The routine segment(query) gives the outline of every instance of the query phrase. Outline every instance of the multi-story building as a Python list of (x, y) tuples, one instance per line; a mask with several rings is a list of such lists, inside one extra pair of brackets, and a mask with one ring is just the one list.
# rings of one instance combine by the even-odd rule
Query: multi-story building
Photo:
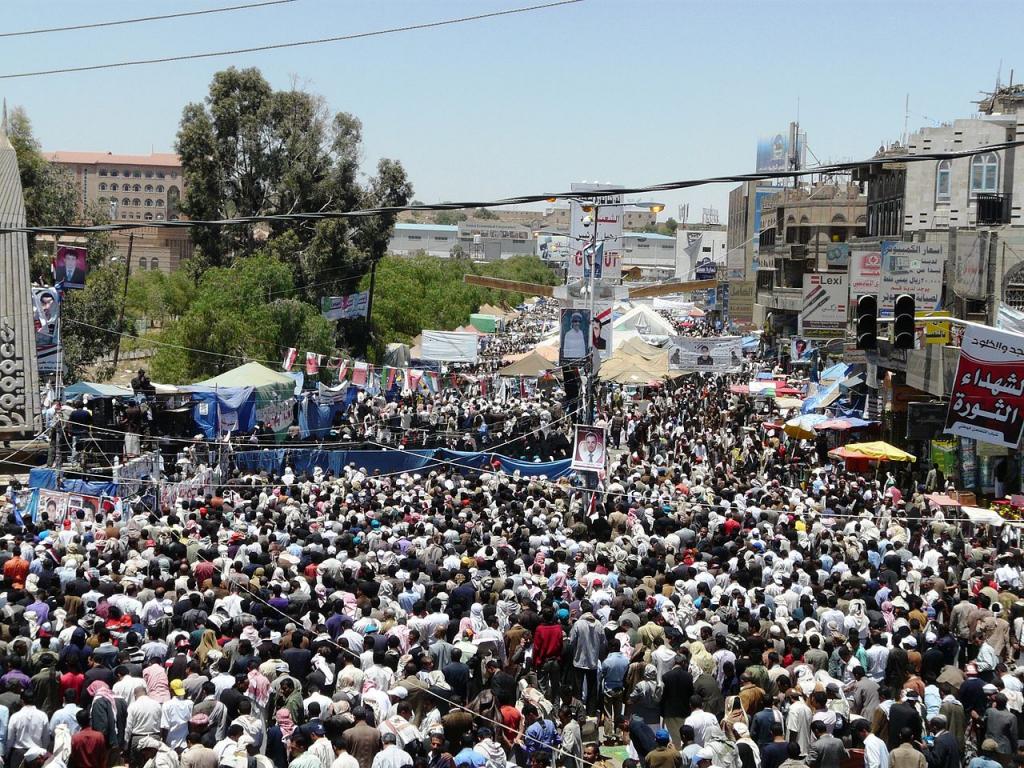
[(459, 226), (421, 223), (397, 222), (394, 227), (388, 246), (388, 252), (398, 255), (411, 256), (419, 253), (442, 258), (450, 257), (455, 246), (459, 243)]
[[(99, 206), (113, 221), (140, 221), (153, 222), (153, 227), (135, 230), (132, 247), (132, 270), (155, 269), (170, 271), (178, 268), (182, 260), (191, 254), (192, 248), (187, 229), (160, 227), (158, 222), (178, 219), (184, 186), (183, 166), (177, 155), (164, 153), (137, 156), (98, 152), (57, 151), (46, 155), (50, 162), (67, 170), (76, 184), (79, 214), (84, 217), (95, 206)], [(128, 254), (129, 232), (114, 232), (112, 236), (122, 259)]]
[(829, 258), (838, 245), (866, 232), (866, 197), (857, 183), (819, 183), (814, 185), (780, 189), (763, 200), (760, 220), (763, 225), (759, 240), (760, 269), (757, 273), (756, 311), (759, 306), (763, 315), (772, 314), (773, 329), (784, 334), (796, 332), (798, 316), (803, 307), (804, 276), (808, 273), (833, 271), (846, 272), (846, 260)]
[(623, 258), (622, 269), (624, 274), (628, 273), (641, 278), (662, 280), (672, 278), (676, 273), (676, 237), (653, 233), (624, 231), (622, 237), (622, 246)]
[(519, 255), (533, 255), (536, 251), (536, 240), (531, 229), (527, 226), (487, 219), (476, 221), (472, 220), (461, 222), (457, 225), (445, 225), (403, 222), (396, 223), (388, 247), (388, 252), (400, 255), (415, 255), (419, 253), (436, 257), (447, 258), (460, 253), (466, 257), (481, 261), (493, 261)]

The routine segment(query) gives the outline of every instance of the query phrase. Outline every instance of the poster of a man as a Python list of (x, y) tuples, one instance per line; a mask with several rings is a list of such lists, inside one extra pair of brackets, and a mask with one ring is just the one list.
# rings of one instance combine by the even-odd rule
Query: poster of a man
[(711, 355), (709, 346), (705, 345), (698, 346), (698, 356), (696, 360), (696, 365), (701, 366), (713, 366), (715, 362)]
[(605, 445), (606, 441), (605, 430), (600, 427), (577, 425), (575, 431), (573, 458), (571, 465), (573, 469), (588, 471), (603, 471), (605, 467)]
[(88, 269), (86, 257), (86, 249), (72, 246), (58, 246), (53, 264), (54, 281), (64, 289), (80, 289), (85, 287), (87, 273)]
[(589, 310), (562, 309), (560, 320), (560, 347), (559, 364), (564, 365), (573, 361), (585, 360), (590, 353), (590, 343), (587, 330), (590, 326), (590, 314)]
[(47, 521), (52, 527), (61, 525), (66, 515), (68, 497), (67, 493), (41, 490), (39, 494), (38, 507), (40, 515), (45, 513)]

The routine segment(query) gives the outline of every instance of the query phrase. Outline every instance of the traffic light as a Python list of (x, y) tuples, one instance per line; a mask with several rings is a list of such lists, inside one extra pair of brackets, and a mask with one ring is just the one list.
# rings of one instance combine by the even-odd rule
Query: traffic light
[(899, 349), (913, 349), (915, 345), (915, 299), (913, 295), (907, 294), (901, 294), (896, 297), (894, 305), (893, 336), (893, 347)]
[(858, 298), (856, 316), (856, 348), (862, 350), (875, 350), (877, 346), (877, 298), (873, 295), (863, 295)]

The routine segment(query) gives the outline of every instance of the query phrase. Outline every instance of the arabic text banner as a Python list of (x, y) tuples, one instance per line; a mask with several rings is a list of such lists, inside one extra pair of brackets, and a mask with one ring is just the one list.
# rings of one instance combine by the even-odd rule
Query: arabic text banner
[(742, 364), (742, 338), (738, 336), (726, 337), (686, 337), (678, 336), (672, 338), (672, 346), (669, 355), (669, 369), (674, 371), (691, 372), (734, 372), (739, 370)]
[(369, 291), (364, 291), (338, 297), (323, 297), (321, 301), (322, 307), (322, 315), (325, 319), (332, 320), (366, 318), (369, 302)]
[(973, 325), (967, 328), (963, 340), (944, 430), (960, 437), (1012, 448), (1018, 447), (1024, 428), (1024, 335)]

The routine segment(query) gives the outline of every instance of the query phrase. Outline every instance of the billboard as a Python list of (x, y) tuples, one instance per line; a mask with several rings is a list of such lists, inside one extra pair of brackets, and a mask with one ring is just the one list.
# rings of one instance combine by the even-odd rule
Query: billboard
[(802, 311), (799, 316), (800, 335), (824, 337), (844, 335), (846, 329), (848, 297), (847, 275), (843, 273), (817, 273), (804, 275)]
[[(578, 201), (570, 201), (570, 243), (572, 252), (567, 267), (568, 277), (582, 277), (589, 274), (588, 266), (590, 259), (586, 250), (595, 240), (595, 226), (597, 244), (604, 247), (595, 276), (615, 280), (621, 278), (623, 217), (622, 195), (600, 197), (594, 201), (597, 205), (587, 214)], [(580, 183), (572, 183), (571, 192), (584, 194), (605, 189), (616, 189), (617, 185)], [(591, 222), (588, 226), (583, 223), (584, 217), (589, 215)]]
[(694, 337), (678, 336), (672, 338), (669, 356), (669, 369), (673, 371), (690, 372), (705, 372), (726, 373), (739, 371), (743, 361), (741, 337)]
[(37, 359), (37, 368), (40, 373), (52, 373), (57, 371), (60, 359), (60, 338), (59, 329), (60, 295), (54, 287), (32, 287), (33, 310)]
[(711, 258), (705, 257), (696, 262), (693, 272), (695, 280), (710, 280), (715, 278), (717, 271), (716, 265)]
[(829, 268), (840, 267), (847, 267), (850, 259), (850, 247), (848, 243), (830, 243), (827, 248), (826, 253), (826, 263)]
[(543, 260), (563, 263), (567, 263), (573, 251), (572, 245), (572, 240), (567, 235), (543, 235), (537, 237), (536, 241), (537, 245), (537, 256)]
[(989, 232), (957, 232), (950, 238), (954, 250), (950, 255), (951, 262), (953, 290), (961, 297), (979, 300), (986, 298), (988, 291), (988, 266), (990, 262), (990, 249), (993, 244)]
[(753, 323), (753, 308), (755, 301), (756, 285), (753, 281), (747, 282), (729, 281), (730, 295), (729, 315), (732, 322), (739, 325), (747, 325)]
[(321, 312), (323, 317), (328, 320), (333, 320), (363, 318), (367, 316), (369, 301), (369, 291), (364, 291), (337, 297), (323, 297), (321, 301)]
[(983, 326), (969, 325), (964, 335), (945, 424), (945, 431), (960, 437), (1015, 449), (1020, 444), (1024, 421), (1024, 336)]
[(942, 299), (945, 255), (943, 245), (924, 243), (911, 243), (899, 241), (883, 241), (881, 251), (881, 277), (878, 295), (879, 317), (892, 317), (895, 297), (904, 293), (915, 296), (916, 309), (924, 311), (941, 309)]
[(52, 266), (55, 282), (64, 289), (80, 289), (85, 287), (88, 269), (86, 249), (82, 247), (61, 245), (57, 247)]
[(790, 149), (789, 144), (789, 133), (776, 133), (776, 134), (759, 137), (757, 144), (756, 163), (756, 172), (782, 172), (788, 170)]
[(792, 337), (790, 340), (790, 355), (791, 361), (796, 362), (802, 361), (805, 362), (812, 360), (818, 344), (814, 341), (800, 337)]
[(849, 256), (849, 297), (851, 307), (855, 308), (858, 299), (865, 295), (877, 295), (880, 289), (881, 265), (881, 255), (879, 250), (851, 250)]
[(575, 425), (573, 457), (570, 467), (575, 470), (600, 472), (605, 470), (606, 448), (606, 433), (604, 427), (600, 427), (585, 425)]

